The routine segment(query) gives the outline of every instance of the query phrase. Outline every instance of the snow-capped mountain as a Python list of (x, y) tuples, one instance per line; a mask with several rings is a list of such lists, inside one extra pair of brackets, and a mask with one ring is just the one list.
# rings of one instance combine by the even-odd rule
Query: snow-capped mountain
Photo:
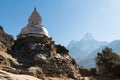
[(84, 66), (82, 67), (88, 68), (95, 67), (95, 58), (97, 55), (97, 53), (102, 51), (102, 49), (104, 49), (106, 47), (112, 48), (113, 52), (116, 52), (119, 56), (120, 54), (120, 40), (115, 40), (113, 41), (107, 45), (101, 47), (93, 51), (88, 55), (90, 56), (88, 56), (84, 59), (79, 62), (79, 65)]
[(78, 41), (73, 40), (68, 44), (67, 48), (70, 49), (74, 46), (74, 44), (78, 43), (76, 42)]
[(101, 46), (103, 46), (109, 43), (105, 42), (106, 41), (98, 41), (94, 39), (90, 33), (86, 33), (80, 41), (74, 41), (76, 40), (71, 41), (67, 47), (67, 49), (68, 49), (71, 56), (76, 59), (77, 63), (78, 62), (82, 59), (83, 59), (89, 55), (92, 51), (100, 47)]

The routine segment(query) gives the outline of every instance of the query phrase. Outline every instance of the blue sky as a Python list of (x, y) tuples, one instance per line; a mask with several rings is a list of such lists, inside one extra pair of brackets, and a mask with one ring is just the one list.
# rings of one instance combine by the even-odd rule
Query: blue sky
[(20, 31), (27, 23), (27, 21), (33, 10), (35, 5), (43, 20), (43, 24), (47, 29), (49, 32), (49, 34), (57, 44), (61, 44), (66, 46), (71, 40), (80, 40), (83, 36), (84, 34), (89, 32), (90, 33), (92, 34), (94, 38), (100, 41), (111, 41), (116, 39), (120, 39), (120, 0), (1, 0), (0, 3), (0, 25), (2, 25), (7, 33), (11, 34), (16, 38)]

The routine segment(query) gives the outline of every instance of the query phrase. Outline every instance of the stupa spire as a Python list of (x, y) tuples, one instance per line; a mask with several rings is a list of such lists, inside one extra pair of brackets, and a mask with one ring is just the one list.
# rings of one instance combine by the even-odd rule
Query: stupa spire
[(31, 15), (29, 19), (28, 18), (28, 22), (34, 24), (38, 24), (38, 25), (42, 24), (42, 19), (35, 6), (34, 9), (34, 10)]
[(36, 11), (36, 7), (34, 7), (34, 11)]

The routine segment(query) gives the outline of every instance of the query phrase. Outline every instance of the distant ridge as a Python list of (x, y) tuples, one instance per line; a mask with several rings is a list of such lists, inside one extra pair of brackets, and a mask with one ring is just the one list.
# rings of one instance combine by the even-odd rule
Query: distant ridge
[[(80, 60), (79, 65), (81, 65), (86, 68), (96, 67), (95, 66), (95, 58), (98, 52), (101, 52), (103, 48), (104, 49), (106, 47), (112, 48), (113, 52), (116, 52), (119, 56), (120, 54), (120, 40), (115, 40), (113, 41), (107, 45), (102, 46), (97, 49), (96, 49), (93, 51), (85, 58), (81, 61)], [(87, 63), (87, 64), (86, 65), (86, 63)]]

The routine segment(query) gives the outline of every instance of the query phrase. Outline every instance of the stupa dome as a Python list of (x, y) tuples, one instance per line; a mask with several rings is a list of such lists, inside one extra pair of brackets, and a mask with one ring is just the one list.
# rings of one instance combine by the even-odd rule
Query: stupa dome
[(37, 37), (48, 36), (48, 32), (46, 28), (44, 27), (42, 27), (44, 26), (40, 24), (42, 24), (42, 19), (38, 12), (37, 11), (35, 7), (34, 10), (31, 15), (29, 19), (28, 20), (28, 24), (22, 29), (20, 33), (17, 37), (18, 38), (23, 38), (29, 36), (36, 36)]

